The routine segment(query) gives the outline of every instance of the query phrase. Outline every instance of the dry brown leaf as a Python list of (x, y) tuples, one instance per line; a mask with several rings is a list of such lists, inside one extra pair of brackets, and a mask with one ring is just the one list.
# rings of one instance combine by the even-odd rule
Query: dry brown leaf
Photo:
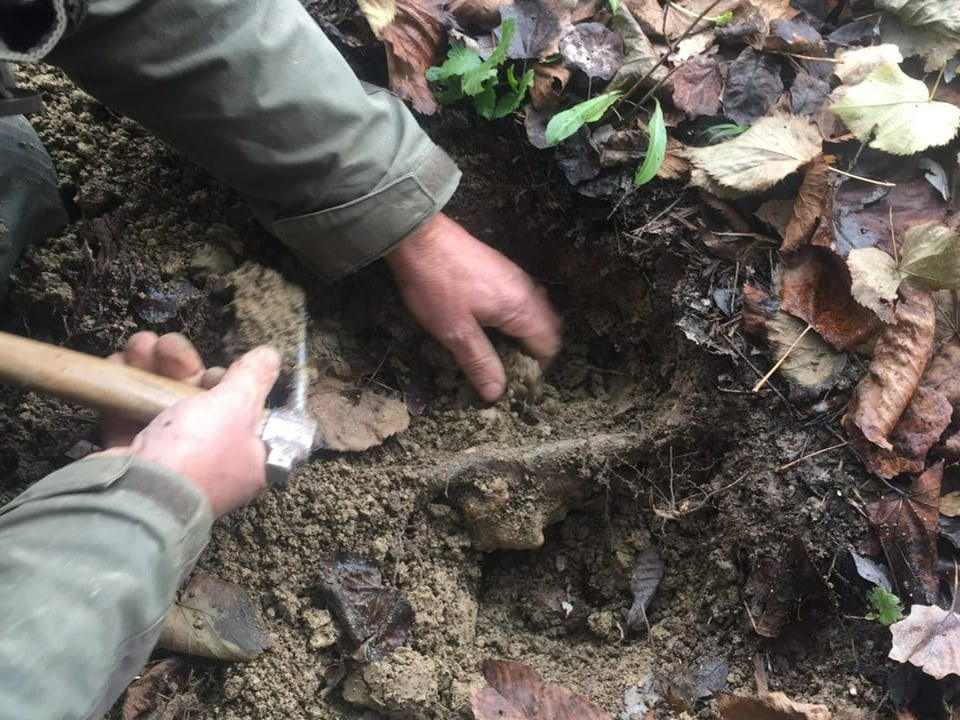
[(793, 206), (792, 216), (784, 232), (781, 252), (792, 252), (807, 243), (814, 232), (821, 225), (829, 230), (831, 221), (830, 216), (838, 176), (830, 170), (829, 166), (820, 156), (804, 170), (804, 178)]
[[(722, 0), (712, 7), (713, 0), (688, 0), (682, 3), (685, 14), (672, 6), (666, 7), (657, 0), (624, 0), (626, 5), (645, 33), (650, 37), (661, 38), (665, 37), (671, 40), (676, 40), (688, 30), (699, 13), (707, 9), (707, 16), (714, 17), (736, 9), (741, 0)], [(713, 24), (706, 20), (701, 20), (691, 34), (698, 37), (712, 34), (703, 32), (711, 28)]]
[(445, 0), (396, 0), (396, 13), (393, 21), (382, 29), (379, 35), (385, 46), (391, 89), (400, 97), (409, 101), (417, 111), (423, 114), (433, 114), (438, 108), (425, 76), (426, 70), (437, 63), (439, 51), (446, 39), (446, 29), (449, 23), (449, 16), (445, 9)]
[(760, 205), (754, 213), (755, 216), (775, 231), (779, 237), (783, 238), (792, 215), (795, 202), (794, 200), (780, 199), (773, 199), (766, 201)]
[(824, 340), (840, 350), (849, 351), (856, 349), (875, 333), (879, 325), (879, 321), (875, 314), (858, 303), (851, 294), (851, 277), (844, 261), (833, 252), (817, 247), (807, 246), (786, 256), (782, 273), (780, 292), (782, 309), (810, 324)]
[(376, 36), (380, 38), (383, 31), (395, 18), (397, 9), (395, 0), (358, 0), (358, 6), (370, 25), (371, 29)]
[(791, 397), (797, 400), (810, 400), (820, 395), (833, 386), (846, 364), (847, 356), (835, 350), (814, 331), (806, 331), (807, 324), (780, 310), (776, 315), (766, 322), (767, 340), (771, 348), (772, 362), (782, 359), (777, 372), (789, 381), (791, 388)]
[[(746, 192), (758, 192), (772, 187), (788, 175), (820, 154), (821, 138), (817, 126), (805, 118), (780, 112), (776, 112), (757, 121), (749, 130), (730, 140), (713, 146), (686, 149), (682, 154), (690, 160), (692, 167), (702, 171), (713, 183), (729, 189)], [(690, 182), (705, 187), (693, 174)]]
[(943, 494), (940, 499), (939, 508), (941, 514), (948, 517), (955, 517), (960, 516), (960, 492), (956, 491)]
[(908, 662), (920, 668), (929, 675), (937, 679), (942, 679), (950, 674), (960, 674), (960, 616), (952, 610), (945, 610), (937, 606), (914, 604), (907, 617), (890, 626), (893, 641), (889, 655), (890, 659), (900, 662)]
[(545, 685), (537, 672), (528, 665), (511, 660), (485, 660), (481, 666), (481, 670), (489, 685), (481, 690), (474, 690), (471, 694), (471, 707), (475, 720), (612, 720), (602, 708), (560, 685), (551, 683)]
[(960, 339), (954, 337), (938, 347), (934, 353), (923, 374), (921, 384), (935, 389), (944, 395), (951, 405), (955, 413), (960, 412)]
[(448, 7), (450, 11), (460, 26), (468, 28), (475, 28), (483, 30), (492, 30), (500, 24), (500, 7), (509, 3), (513, 0), (451, 0)]
[(867, 505), (868, 520), (876, 530), (900, 597), (911, 602), (930, 604), (938, 602), (940, 596), (937, 572), (937, 538), (939, 519), (938, 507), (943, 475), (943, 463), (939, 462), (915, 477), (907, 491), (895, 487), (878, 500)]
[(933, 298), (930, 293), (916, 288), (908, 282), (901, 286), (901, 299), (895, 311), (896, 324), (883, 326), (868, 372), (861, 379), (851, 399), (847, 414), (851, 422), (855, 424), (869, 441), (887, 450), (893, 449), (888, 437), (913, 396), (933, 349), (935, 319)]
[(720, 693), (716, 696), (719, 714), (723, 720), (829, 720), (833, 716), (825, 705), (804, 703), (791, 700), (783, 692), (773, 692), (759, 697), (746, 697)]
[(536, 63), (534, 67), (534, 81), (530, 91), (531, 104), (538, 110), (557, 107), (561, 102), (562, 94), (566, 87), (572, 74), (570, 69), (560, 64)]
[(171, 683), (170, 675), (176, 673), (183, 663), (182, 659), (178, 657), (169, 657), (156, 662), (147, 669), (128, 686), (122, 703), (121, 714), (122, 720), (136, 720), (157, 704), (159, 692)]
[(758, 286), (747, 282), (742, 289), (742, 302), (743, 306), (742, 319), (743, 328), (748, 334), (759, 335), (766, 337), (766, 328), (768, 321), (779, 313), (779, 303), (770, 293)]
[(720, 108), (720, 98), (724, 80), (726, 64), (721, 64), (717, 56), (697, 55), (684, 62), (671, 76), (672, 95), (675, 106), (692, 118), (704, 115), (716, 115)]
[(949, 425), (952, 413), (952, 406), (942, 394), (933, 389), (922, 386), (917, 389), (910, 403), (889, 435), (892, 450), (884, 449), (867, 440), (857, 427), (844, 418), (844, 427), (852, 448), (864, 463), (868, 471), (882, 478), (889, 480), (903, 473), (918, 473), (923, 471), (927, 455)]

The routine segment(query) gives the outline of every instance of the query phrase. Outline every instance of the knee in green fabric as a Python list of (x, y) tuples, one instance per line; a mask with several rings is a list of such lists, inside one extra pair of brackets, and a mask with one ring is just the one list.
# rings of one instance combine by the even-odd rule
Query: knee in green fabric
[(51, 159), (30, 124), (22, 116), (0, 117), (0, 297), (6, 295), (11, 269), (27, 245), (54, 235), (66, 225), (67, 217), (57, 190), (57, 180)]

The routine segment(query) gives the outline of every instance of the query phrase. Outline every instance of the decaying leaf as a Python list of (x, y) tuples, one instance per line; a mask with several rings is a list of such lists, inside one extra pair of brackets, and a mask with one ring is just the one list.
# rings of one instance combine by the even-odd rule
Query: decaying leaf
[(386, 49), (387, 61), (391, 89), (400, 97), (409, 101), (418, 112), (431, 115), (438, 108), (425, 76), (426, 71), (437, 62), (439, 50), (445, 41), (446, 29), (449, 23), (449, 17), (445, 9), (445, 0), (390, 0), (396, 3), (396, 13), (392, 21), (381, 30), (379, 35)]
[(308, 394), (308, 411), (318, 422), (317, 442), (320, 447), (341, 452), (359, 452), (379, 445), (387, 438), (405, 430), (409, 426), (410, 416), (402, 397), (398, 394), (391, 395), (369, 386), (359, 387), (356, 382), (343, 380), (331, 371), (321, 371), (311, 384)]
[(893, 44), (899, 47), (905, 58), (919, 57), (924, 61), (923, 71), (927, 73), (935, 72), (944, 67), (957, 53), (957, 40), (937, 31), (930, 26), (913, 26), (905, 24), (896, 16), (887, 14), (881, 18), (880, 31), (885, 43)]
[(706, 115), (714, 115), (719, 112), (721, 91), (726, 74), (726, 66), (720, 62), (715, 55), (697, 55), (685, 61), (671, 76), (672, 95), (675, 106), (690, 117), (696, 117)]
[(890, 627), (893, 639), (889, 658), (899, 662), (907, 662), (920, 668), (929, 675), (937, 679), (942, 679), (951, 674), (960, 674), (960, 615), (953, 611), (930, 605), (913, 604), (908, 616)]
[(902, 297), (895, 311), (896, 324), (888, 324), (882, 328), (868, 372), (862, 377), (851, 399), (844, 423), (853, 422), (869, 441), (887, 450), (893, 449), (888, 437), (913, 396), (933, 348), (935, 320), (933, 299), (928, 292), (915, 288), (908, 282), (901, 286)]
[(772, 359), (776, 361), (785, 358), (777, 371), (791, 384), (791, 397), (800, 400), (807, 400), (817, 397), (834, 385), (847, 362), (846, 355), (835, 350), (814, 331), (806, 331), (807, 325), (786, 312), (778, 311), (774, 316), (766, 321), (766, 336), (771, 348)]
[(647, 611), (664, 574), (664, 563), (660, 554), (656, 547), (651, 546), (637, 554), (634, 563), (634, 568), (631, 580), (631, 592), (633, 596), (633, 602), (627, 617), (627, 624), (630, 629), (637, 630), (648, 626)]
[(141, 718), (160, 718), (163, 710), (170, 710), (168, 699), (172, 697), (187, 697), (189, 703), (198, 703), (195, 693), (185, 692), (183, 687), (186, 683), (189, 672), (181, 658), (175, 656), (163, 659), (151, 665), (127, 687), (123, 700), (120, 714), (122, 720), (141, 720)]
[(393, 649), (405, 644), (414, 619), (413, 609), (397, 588), (384, 586), (379, 568), (373, 561), (350, 554), (339, 554), (332, 558), (324, 560), (321, 566), (320, 587), (329, 609), (340, 625), (342, 632), (339, 643), (342, 652), (358, 661), (368, 662), (382, 658)]
[(803, 180), (794, 203), (791, 217), (784, 232), (781, 252), (793, 252), (806, 243), (821, 224), (830, 225), (831, 221), (830, 212), (839, 176), (830, 171), (829, 165), (820, 156), (805, 169)]
[[(754, 335), (766, 336), (766, 327), (769, 320), (781, 312), (779, 308), (779, 301), (763, 288), (751, 283), (746, 283), (742, 290), (743, 295), (742, 302), (743, 306), (742, 323), (745, 332)], [(792, 318), (796, 323), (800, 324), (796, 319)], [(798, 332), (802, 332), (802, 326)]]
[(897, 296), (897, 291), (904, 277), (894, 258), (878, 248), (859, 248), (851, 250), (847, 257), (847, 263), (851, 278), (851, 293), (857, 302), (876, 313), (877, 317), (886, 324), (894, 320), (894, 306)]
[(692, 167), (700, 170), (713, 182), (722, 187), (748, 192), (758, 192), (769, 188), (820, 154), (821, 140), (817, 126), (805, 118), (778, 112), (759, 120), (747, 131), (723, 143), (701, 148), (688, 148), (682, 155), (689, 159)]
[(179, 594), (164, 620), (158, 645), (172, 651), (225, 661), (246, 661), (257, 657), (269, 644), (270, 640), (261, 628), (256, 608), (247, 591), (239, 585), (222, 580), (206, 573), (198, 572), (193, 575)]
[(915, 603), (932, 604), (938, 602), (940, 594), (936, 569), (939, 514), (938, 506), (943, 474), (943, 463), (939, 462), (915, 477), (907, 491), (895, 488), (867, 506), (868, 520), (877, 532), (894, 579), (897, 596)]
[(361, 11), (367, 20), (373, 33), (379, 38), (386, 27), (392, 23), (396, 15), (397, 9), (395, 0), (358, 0), (358, 5)]
[(575, 24), (593, 16), (597, 8), (600, 4), (600, 0), (513, 0), (512, 3), (501, 5), (500, 12), (502, 20), (514, 18), (516, 22), (516, 34), (510, 43), (507, 53), (508, 58), (525, 59), (541, 59), (558, 53), (560, 40), (573, 30)]
[(879, 325), (876, 315), (855, 301), (851, 293), (851, 276), (843, 260), (834, 253), (819, 247), (807, 246), (784, 257), (780, 289), (781, 309), (809, 323), (821, 337), (839, 350), (848, 351), (856, 349), (875, 333)]
[(917, 278), (927, 287), (933, 289), (960, 289), (960, 235), (954, 229), (935, 223), (928, 223), (907, 229), (901, 250), (900, 267), (904, 274)]
[(773, 55), (759, 52), (747, 46), (729, 66), (727, 74), (727, 80), (722, 93), (722, 103), (725, 115), (740, 125), (750, 125), (763, 116), (772, 108), (785, 88), (781, 77), (779, 62)]
[(936, 349), (925, 370), (920, 382), (922, 386), (926, 386), (941, 392), (952, 407), (955, 414), (960, 412), (960, 339), (953, 337)]
[(755, 698), (725, 694), (717, 694), (718, 709), (722, 720), (831, 720), (832, 714), (825, 705), (804, 703), (793, 701), (781, 692), (773, 692)]
[(512, 660), (485, 660), (481, 665), (481, 671), (489, 684), (486, 688), (475, 690), (471, 693), (471, 709), (476, 720), (611, 720), (610, 716), (600, 707), (562, 686), (552, 683), (543, 683), (538, 673), (529, 666)]
[(726, 659), (719, 657), (709, 657), (697, 662), (693, 667), (683, 666), (669, 674), (657, 675), (662, 688), (666, 690), (668, 703), (672, 709), (694, 714), (698, 701), (715, 695), (726, 690), (729, 671), (729, 664)]
[(824, 39), (804, 16), (789, 19), (783, 18), (772, 19), (769, 25), (769, 34), (764, 42), (764, 50), (777, 53), (791, 53), (817, 57), (825, 55)]
[(953, 409), (946, 397), (934, 389), (919, 386), (910, 403), (899, 419), (888, 438), (892, 446), (889, 450), (879, 447), (866, 439), (856, 426), (845, 421), (844, 425), (851, 447), (862, 460), (868, 471), (884, 479), (891, 479), (902, 473), (919, 473), (925, 468), (927, 455), (949, 425)]
[(566, 65), (577, 68), (589, 77), (610, 80), (625, 62), (622, 38), (601, 23), (588, 22), (576, 25), (573, 30), (560, 40), (559, 47), (560, 53)]
[(952, 518), (960, 515), (960, 491), (954, 491), (941, 495), (939, 507), (941, 515)]
[(500, 7), (513, 0), (451, 0), (448, 7), (460, 26), (468, 28), (474, 27), (484, 30), (492, 30), (500, 24)]
[(666, 81), (667, 73), (660, 62), (661, 55), (641, 29), (639, 25), (627, 8), (627, 3), (621, 2), (611, 22), (612, 29), (622, 37), (624, 45), (625, 63), (607, 86), (607, 90), (629, 91), (641, 78), (647, 78), (651, 84)]
[(845, 85), (851, 86), (858, 84), (883, 63), (890, 63), (898, 65), (904, 60), (898, 45), (887, 43), (883, 44), (838, 51), (836, 57), (838, 61), (832, 73)]
[(957, 12), (957, 6), (953, 0), (877, 0), (877, 6), (895, 13), (907, 25), (932, 29), (956, 40), (960, 40), (960, 16)]
[(949, 202), (951, 198), (951, 194), (950, 181), (946, 170), (940, 163), (931, 158), (923, 157), (918, 160), (918, 167), (926, 171), (924, 175), (925, 179), (938, 191), (945, 202)]
[(912, 155), (928, 148), (947, 144), (956, 134), (960, 124), (960, 108), (947, 103), (930, 100), (928, 87), (922, 82), (909, 77), (894, 62), (883, 62), (860, 83), (847, 89), (843, 97), (830, 107), (860, 140), (867, 141), (871, 147), (897, 155)]

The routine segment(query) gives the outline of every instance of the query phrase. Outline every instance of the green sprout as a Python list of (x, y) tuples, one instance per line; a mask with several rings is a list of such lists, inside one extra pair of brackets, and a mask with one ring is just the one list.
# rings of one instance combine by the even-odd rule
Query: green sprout
[(872, 609), (866, 614), (865, 619), (874, 620), (886, 626), (893, 624), (903, 617), (900, 598), (896, 595), (878, 586), (874, 586), (867, 591), (866, 598), (869, 605)]

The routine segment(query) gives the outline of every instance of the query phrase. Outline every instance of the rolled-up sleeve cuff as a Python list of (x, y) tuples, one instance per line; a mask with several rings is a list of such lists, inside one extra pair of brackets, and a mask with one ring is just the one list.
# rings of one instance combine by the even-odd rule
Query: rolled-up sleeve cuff
[(364, 196), (344, 204), (308, 214), (276, 220), (269, 224), (271, 231), (293, 250), (316, 273), (326, 280), (332, 280), (349, 273), (383, 256), (443, 208), (456, 190), (461, 174), (453, 160), (440, 147), (432, 146), (421, 163), (413, 170)]

